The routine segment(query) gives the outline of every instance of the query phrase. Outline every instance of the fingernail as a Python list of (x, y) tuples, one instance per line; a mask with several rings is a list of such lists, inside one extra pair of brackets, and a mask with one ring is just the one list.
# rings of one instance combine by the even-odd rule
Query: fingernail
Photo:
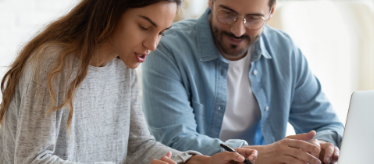
[(331, 162), (329, 157), (327, 158), (326, 159), (327, 163), (330, 163)]
[(238, 160), (240, 161), (244, 161), (245, 159), (243, 156), (239, 156)]
[(252, 157), (248, 157), (248, 160), (252, 161), (254, 158)]
[(319, 153), (319, 148), (315, 147), (314, 149), (315, 153)]

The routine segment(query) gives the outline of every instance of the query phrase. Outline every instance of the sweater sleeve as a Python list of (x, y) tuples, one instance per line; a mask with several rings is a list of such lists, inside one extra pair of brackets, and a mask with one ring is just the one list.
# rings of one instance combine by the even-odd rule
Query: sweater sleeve
[[(28, 68), (19, 82), (16, 92), (18, 97), (13, 98), (17, 100), (18, 110), (15, 119), (17, 120), (15, 126), (10, 128), (16, 128), (16, 132), (14, 136), (14, 149), (8, 152), (11, 159), (13, 157), (14, 163), (21, 164), (80, 164), (73, 162), (67, 160), (62, 157), (55, 155), (55, 151), (57, 150), (56, 143), (60, 130), (61, 124), (66, 124), (63, 118), (64, 115), (68, 115), (69, 111), (65, 108), (47, 113), (48, 109), (51, 104), (50, 94), (48, 88), (35, 80), (33, 76), (33, 69)], [(56, 98), (57, 100), (61, 99), (59, 79), (56, 79), (56, 83), (53, 85), (54, 89), (57, 94)], [(46, 71), (41, 68), (42, 74), (41, 80), (45, 81)], [(11, 110), (16, 110), (17, 108), (12, 108)], [(11, 135), (9, 132), (5, 135)], [(67, 132), (66, 129), (62, 129), (62, 130)], [(94, 164), (101, 164), (99, 162)]]
[(172, 155), (171, 159), (178, 163), (183, 163), (187, 161), (192, 155), (199, 154), (198, 152), (192, 151), (181, 152), (166, 146), (156, 141), (154, 137), (150, 133), (143, 114), (139, 101), (137, 78), (135, 71), (133, 71), (132, 74), (131, 90), (132, 90), (131, 112), (130, 131), (128, 146), (127, 163), (136, 164), (148, 164), (154, 159), (159, 159), (167, 154), (167, 152), (171, 151)]
[(26, 80), (27, 84), (25, 86), (21, 81), (20, 85), (26, 87), (20, 87), (21, 91), (19, 92), (21, 97), (19, 107), (17, 122), (17, 129), (15, 139), (14, 163), (21, 164), (45, 164), (49, 163), (62, 164), (73, 164), (73, 163), (62, 159), (55, 155), (53, 155), (56, 148), (55, 143), (57, 138), (57, 134), (59, 130), (59, 125), (61, 120), (61, 116), (64, 111), (51, 112), (46, 114), (50, 104), (51, 104), (48, 89), (37, 84), (31, 80)]

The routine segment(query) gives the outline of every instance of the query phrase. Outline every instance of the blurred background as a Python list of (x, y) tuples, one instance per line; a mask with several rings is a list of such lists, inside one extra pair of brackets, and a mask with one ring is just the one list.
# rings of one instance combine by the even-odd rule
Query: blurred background
[[(282, 30), (289, 34), (307, 57), (311, 69), (321, 82), (323, 90), (332, 103), (342, 122), (345, 123), (351, 95), (353, 91), (362, 90), (374, 90), (374, 0), (278, 0), (276, 10), (273, 19), (268, 22), (268, 25)], [(0, 0), (0, 75), (1, 79), (22, 46), (48, 23), (56, 19), (60, 16), (66, 13), (80, 1), (78, 0)], [(206, 9), (208, 0), (186, 0), (178, 16), (175, 21), (186, 19), (199, 17)], [(294, 134), (292, 126), (289, 126), (287, 134)], [(138, 69), (139, 74), (142, 72)]]

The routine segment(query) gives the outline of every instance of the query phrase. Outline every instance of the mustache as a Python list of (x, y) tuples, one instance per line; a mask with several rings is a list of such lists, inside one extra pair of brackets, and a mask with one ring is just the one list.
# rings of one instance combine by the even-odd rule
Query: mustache
[(249, 42), (250, 38), (248, 35), (243, 35), (239, 37), (237, 37), (233, 34), (225, 31), (222, 31), (222, 34), (226, 35), (235, 39), (247, 39)]

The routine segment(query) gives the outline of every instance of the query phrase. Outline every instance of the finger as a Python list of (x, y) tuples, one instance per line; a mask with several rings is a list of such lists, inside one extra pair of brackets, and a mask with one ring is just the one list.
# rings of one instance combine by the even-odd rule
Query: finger
[(251, 156), (254, 152), (252, 151), (256, 151), (257, 153), (257, 150), (249, 148), (235, 148), (234, 150), (240, 154), (245, 157), (247, 156)]
[(305, 162), (299, 160), (299, 159), (289, 156), (283, 156), (281, 159), (282, 163), (291, 164), (305, 164)]
[(323, 158), (324, 163), (329, 163), (327, 164), (331, 163), (333, 154), (335, 149), (335, 146), (333, 144), (329, 143), (324, 143), (322, 147), (325, 151), (324, 160)]
[(223, 155), (222, 156), (222, 159), (225, 161), (229, 162), (230, 161), (242, 162), (246, 159), (243, 156), (236, 152), (223, 152), (219, 154)]
[(151, 164), (168, 164), (168, 163), (160, 160), (154, 159), (151, 161)]
[[(304, 151), (312, 154), (319, 154), (321, 150), (319, 146), (314, 145), (314, 144), (299, 140), (291, 139), (287, 139), (283, 141), (289, 146), (289, 147), (303, 150)], [(317, 156), (318, 159), (318, 155)]]
[(296, 148), (291, 148), (287, 149), (284, 153), (286, 154), (284, 155), (290, 156), (296, 158), (301, 161), (303, 161), (307, 163), (316, 164), (321, 164), (321, 161), (317, 158), (310, 154), (306, 152)]
[(319, 141), (316, 139), (314, 139), (310, 141), (310, 143), (318, 147), (320, 149), (317, 151), (315, 150), (311, 152), (308, 153), (310, 153), (317, 158), (319, 158), (321, 148), (320, 145)]
[(248, 159), (249, 160), (254, 163), (255, 159), (256, 160), (258, 156), (258, 151), (256, 150), (252, 150), (252, 151), (251, 155), (247, 157)]
[(316, 133), (314, 130), (313, 130), (308, 133), (304, 133), (302, 134), (292, 135), (285, 138), (295, 139), (298, 140), (309, 141), (313, 139), (315, 137)]
[(239, 163), (234, 161), (230, 161), (229, 164), (239, 164)]
[(333, 155), (331, 164), (332, 163), (336, 163), (338, 161), (339, 157), (339, 152), (340, 152), (338, 147), (335, 146), (334, 150), (335, 148)]
[(175, 164), (177, 163), (173, 161), (173, 160), (166, 156), (163, 156), (163, 158), (162, 156), (160, 160), (165, 162), (169, 164)]
[(242, 156), (247, 157), (248, 160), (252, 161), (256, 160), (258, 155), (258, 151), (254, 149), (242, 148), (236, 148), (235, 151), (242, 155)]
[(172, 152), (170, 150), (166, 155), (166, 157), (171, 158), (172, 154)]

